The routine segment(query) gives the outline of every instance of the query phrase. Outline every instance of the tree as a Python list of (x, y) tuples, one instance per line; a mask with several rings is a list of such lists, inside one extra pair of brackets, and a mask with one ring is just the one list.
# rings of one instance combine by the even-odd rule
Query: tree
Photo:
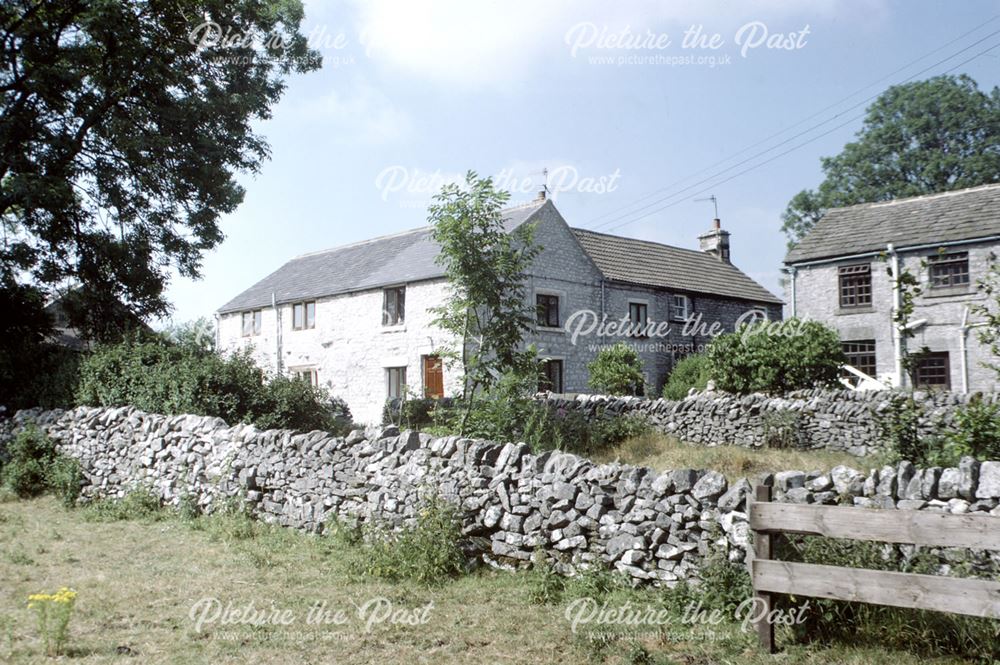
[(642, 363), (635, 349), (621, 341), (611, 346), (602, 348), (598, 353), (594, 361), (588, 364), (589, 377), (588, 384), (592, 389), (611, 395), (637, 395), (644, 386), (645, 378), (642, 372)]
[(792, 318), (776, 326), (744, 325), (734, 333), (720, 335), (713, 340), (707, 349), (711, 378), (720, 390), (741, 394), (759, 392), (776, 394), (793, 390), (822, 386), (836, 386), (841, 366), (846, 363), (838, 333), (820, 322)]
[(0, 37), (4, 66), (0, 70), (0, 195), (0, 289), (18, 293), (25, 282), (47, 293), (56, 285), (75, 284), (86, 297), (86, 306), (77, 308), (74, 327), (97, 338), (115, 335), (104, 327), (123, 303), (141, 318), (168, 313), (163, 291), (171, 269), (186, 277), (198, 277), (202, 254), (222, 242), (219, 217), (234, 210), (244, 197), (236, 175), (255, 172), (268, 154), (267, 142), (251, 128), (255, 121), (266, 119), (283, 92), (286, 75), (318, 68), (319, 59), (298, 31), (304, 13), (300, 0), (142, 0), (41, 2), (36, 0), (9, 0), (0, 5)]
[(793, 247), (829, 208), (953, 190), (1000, 181), (1000, 88), (994, 87), (990, 93), (981, 92), (972, 78), (961, 75), (935, 77), (927, 80), (890, 87), (868, 108), (864, 122), (855, 142), (848, 143), (839, 155), (821, 159), (825, 178), (816, 190), (803, 190), (792, 198), (782, 217), (784, 231)]
[(442, 247), (437, 261), (445, 268), (450, 290), (447, 301), (435, 310), (435, 323), (456, 338), (461, 348), (446, 350), (448, 356), (461, 361), (466, 409), (461, 428), (464, 433), (475, 399), (481, 390), (489, 390), (505, 372), (537, 373), (534, 349), (521, 349), (524, 334), (532, 324), (534, 310), (527, 301), (524, 283), (525, 274), (540, 248), (533, 243), (533, 226), (522, 225), (509, 234), (505, 228), (501, 212), (510, 194), (495, 189), (491, 178), (480, 179), (474, 171), (468, 171), (463, 187), (454, 183), (444, 186), (429, 209), (429, 221), (433, 229), (433, 239)]

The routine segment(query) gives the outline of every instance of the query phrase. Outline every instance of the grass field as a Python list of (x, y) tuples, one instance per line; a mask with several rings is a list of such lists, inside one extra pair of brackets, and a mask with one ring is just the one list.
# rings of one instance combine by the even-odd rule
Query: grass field
[(805, 451), (793, 449), (753, 449), (735, 446), (723, 446), (711, 447), (685, 444), (677, 439), (658, 433), (651, 433), (628, 440), (616, 447), (602, 452), (594, 456), (595, 461), (604, 462), (618, 461), (637, 466), (647, 466), (657, 470), (685, 468), (702, 469), (713, 469), (726, 475), (730, 480), (741, 477), (751, 477), (756, 474), (786, 470), (810, 471), (815, 470), (828, 471), (838, 465), (848, 465), (860, 470), (881, 466), (881, 462), (856, 458), (848, 454), (828, 451)]
[[(0, 661), (16, 663), (54, 662), (44, 656), (26, 596), (68, 585), (79, 593), (66, 653), (59, 662), (86, 663), (643, 663), (834, 663), (877, 664), (962, 662), (852, 645), (800, 646), (784, 637), (785, 652), (772, 658), (759, 653), (753, 637), (732, 620), (706, 627), (683, 624), (674, 609), (670, 619), (633, 626), (581, 625), (575, 634), (565, 613), (575, 600), (591, 596), (610, 607), (665, 608), (668, 592), (597, 584), (585, 578), (552, 595), (541, 574), (483, 569), (433, 588), (379, 581), (356, 575), (349, 564), (359, 551), (336, 538), (309, 536), (236, 518), (182, 518), (153, 513), (146, 518), (123, 521), (94, 521), (84, 509), (66, 510), (50, 497), (0, 504)], [(251, 602), (258, 611), (287, 611), (295, 621), (286, 626), (223, 625), (206, 620), (199, 631), (190, 614), (194, 605), (206, 597), (240, 608)], [(356, 608), (381, 597), (377, 609), (399, 611), (395, 621), (367, 624)], [(326, 617), (342, 622), (309, 626), (306, 615), (315, 603), (325, 603)]]

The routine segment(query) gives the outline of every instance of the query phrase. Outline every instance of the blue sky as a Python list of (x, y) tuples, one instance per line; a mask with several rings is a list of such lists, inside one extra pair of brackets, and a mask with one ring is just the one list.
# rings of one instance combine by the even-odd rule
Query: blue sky
[[(861, 126), (862, 100), (929, 67), (918, 79), (942, 73), (996, 44), (997, 48), (953, 70), (971, 75), (986, 90), (1000, 83), (1000, 0), (929, 1), (925, 0), (702, 2), (404, 0), (308, 1), (304, 29), (325, 58), (323, 70), (292, 78), (271, 119), (258, 127), (271, 144), (272, 157), (256, 176), (241, 178), (248, 192), (241, 208), (221, 221), (227, 240), (204, 258), (202, 281), (174, 278), (168, 291), (176, 323), (210, 315), (221, 305), (295, 255), (424, 225), (428, 200), (441, 183), (473, 169), (513, 188), (512, 203), (532, 200), (547, 167), (557, 206), (570, 224), (692, 248), (713, 217), (712, 204), (694, 199), (716, 194), (723, 226), (732, 233), (733, 262), (777, 295), (785, 243), (779, 216), (792, 195), (821, 181), (820, 157), (836, 154)], [(685, 35), (703, 34), (701, 42), (684, 44)]]

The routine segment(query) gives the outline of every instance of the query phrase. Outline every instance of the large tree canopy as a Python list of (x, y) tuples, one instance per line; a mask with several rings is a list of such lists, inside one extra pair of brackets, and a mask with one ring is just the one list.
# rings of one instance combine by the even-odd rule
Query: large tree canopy
[(839, 155), (821, 159), (825, 178), (817, 190), (803, 190), (793, 197), (783, 215), (783, 228), (792, 246), (805, 235), (828, 208), (952, 190), (1000, 181), (1000, 89), (995, 87), (988, 95), (980, 90), (972, 78), (961, 76), (946, 76), (890, 87), (869, 108), (856, 141), (847, 144)]
[(3, 237), (0, 246), (0, 285), (2, 302), (32, 304), (31, 292), (45, 293), (58, 285), (74, 284), (84, 300), (73, 311), (82, 329), (100, 337), (122, 302), (141, 318), (169, 311), (162, 293), (172, 267), (184, 276), (197, 277), (203, 253), (222, 241), (218, 217), (237, 208), (244, 194), (235, 179), (238, 173), (255, 172), (268, 154), (268, 145), (253, 129), (253, 122), (268, 118), (289, 73), (313, 70), (321, 63), (298, 30), (304, 14), (300, 0), (6, 0), (0, 4), (0, 35), (3, 61), (0, 72), (0, 209)]

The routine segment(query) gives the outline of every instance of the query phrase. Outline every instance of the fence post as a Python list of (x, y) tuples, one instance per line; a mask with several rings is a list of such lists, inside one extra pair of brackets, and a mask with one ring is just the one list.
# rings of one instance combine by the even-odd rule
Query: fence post
[[(775, 653), (774, 627), (772, 622), (769, 618), (773, 608), (771, 594), (766, 592), (757, 592), (755, 587), (754, 592), (754, 609), (756, 618), (754, 625), (760, 644), (769, 653)], [(753, 535), (754, 558), (751, 567), (751, 576), (754, 563), (757, 559), (770, 559), (772, 555), (772, 535), (768, 532), (754, 530)], [(758, 485), (755, 489), (755, 502), (771, 502), (772, 487), (766, 485)]]

